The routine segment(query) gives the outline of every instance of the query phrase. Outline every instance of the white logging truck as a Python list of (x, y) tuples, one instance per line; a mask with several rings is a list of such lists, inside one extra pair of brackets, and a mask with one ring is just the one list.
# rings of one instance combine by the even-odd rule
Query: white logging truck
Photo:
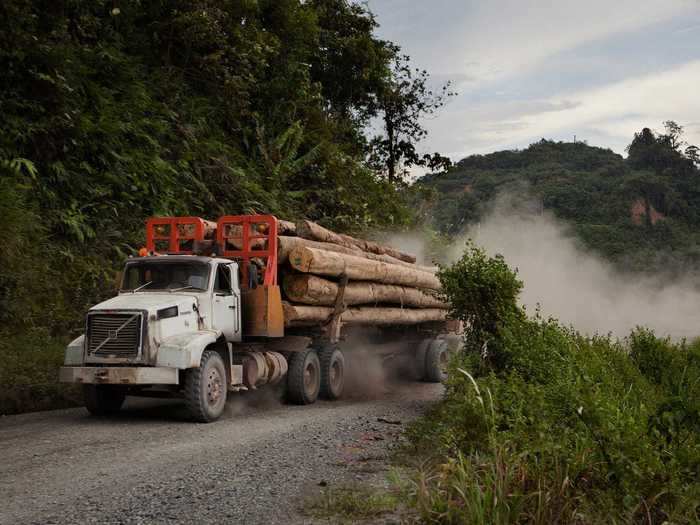
[(149, 218), (146, 225), (146, 247), (125, 263), (118, 295), (91, 308), (86, 315), (85, 333), (67, 345), (60, 381), (83, 384), (86, 408), (96, 416), (118, 411), (127, 396), (182, 396), (194, 421), (210, 422), (222, 415), (228, 394), (286, 381), (287, 399), (296, 404), (313, 404), (319, 395), (331, 400), (342, 396), (345, 370), (344, 341), (353, 331), (362, 330), (364, 340), (384, 354), (410, 352), (417, 378), (437, 382), (444, 378), (450, 336), (459, 327), (447, 318), (447, 307), (435, 292), (440, 287), (434, 268), (417, 265), (414, 257), (388, 247), (330, 231), (308, 220), (294, 224), (268, 215), (223, 216), (215, 223), (196, 217)]

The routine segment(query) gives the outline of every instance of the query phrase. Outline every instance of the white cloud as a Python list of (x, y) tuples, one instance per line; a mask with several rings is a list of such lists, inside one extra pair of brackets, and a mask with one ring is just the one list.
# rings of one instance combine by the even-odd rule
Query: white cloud
[(380, 35), (396, 41), (421, 65), (438, 75), (466, 76), (486, 82), (514, 75), (534, 66), (560, 51), (615, 34), (636, 30), (645, 26), (662, 22), (698, 8), (698, 0), (662, 0), (641, 2), (637, 0), (518, 0), (434, 0), (426, 3), (407, 0), (369, 0), (369, 6), (378, 16)]
[(554, 98), (548, 101), (555, 106), (570, 101), (576, 101), (575, 106), (561, 106), (561, 111), (534, 112), (524, 114), (515, 120), (518, 125), (513, 127), (505, 137), (484, 127), (475, 133), (474, 138), (481, 142), (491, 143), (495, 146), (521, 142), (541, 136), (565, 135), (572, 136), (578, 130), (588, 129), (596, 131), (603, 135), (624, 136), (628, 143), (633, 133), (645, 126), (660, 126), (663, 120), (674, 120), (681, 124), (691, 123), (686, 129), (688, 141), (700, 144), (700, 130), (692, 124), (700, 119), (700, 60), (688, 63), (669, 71), (629, 79), (604, 87), (576, 93), (567, 93), (565, 99)]

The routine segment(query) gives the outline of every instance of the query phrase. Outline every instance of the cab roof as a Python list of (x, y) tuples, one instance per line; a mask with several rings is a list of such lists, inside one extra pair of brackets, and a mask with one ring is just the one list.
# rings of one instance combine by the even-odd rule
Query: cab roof
[(189, 262), (208, 263), (213, 262), (230, 263), (235, 261), (228, 259), (218, 257), (214, 257), (194, 255), (155, 255), (151, 256), (134, 257), (127, 260), (127, 263), (136, 262)]

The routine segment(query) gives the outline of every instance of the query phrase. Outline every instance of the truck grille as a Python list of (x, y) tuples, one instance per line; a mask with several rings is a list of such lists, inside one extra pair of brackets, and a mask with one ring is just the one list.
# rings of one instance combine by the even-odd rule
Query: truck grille
[(141, 343), (141, 333), (142, 317), (140, 313), (116, 313), (114, 314), (93, 314), (88, 316), (88, 353), (95, 356), (134, 357), (138, 355)]

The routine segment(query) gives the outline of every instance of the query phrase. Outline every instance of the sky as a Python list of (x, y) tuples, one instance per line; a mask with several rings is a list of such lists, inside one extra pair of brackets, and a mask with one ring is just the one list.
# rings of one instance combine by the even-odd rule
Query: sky
[(467, 156), (507, 149), (521, 149), (542, 138), (566, 141), (585, 140), (588, 144), (612, 149), (623, 155), (635, 132), (645, 127), (661, 131), (665, 120), (673, 120), (685, 127), (685, 140), (700, 146), (700, 0), (367, 0), (367, 4), (380, 25), (377, 35), (400, 45), (418, 67), (428, 69), (436, 86), (450, 79), (457, 94), (439, 114), (424, 122), (430, 135), (420, 148), (426, 151), (438, 151), (456, 161)]

